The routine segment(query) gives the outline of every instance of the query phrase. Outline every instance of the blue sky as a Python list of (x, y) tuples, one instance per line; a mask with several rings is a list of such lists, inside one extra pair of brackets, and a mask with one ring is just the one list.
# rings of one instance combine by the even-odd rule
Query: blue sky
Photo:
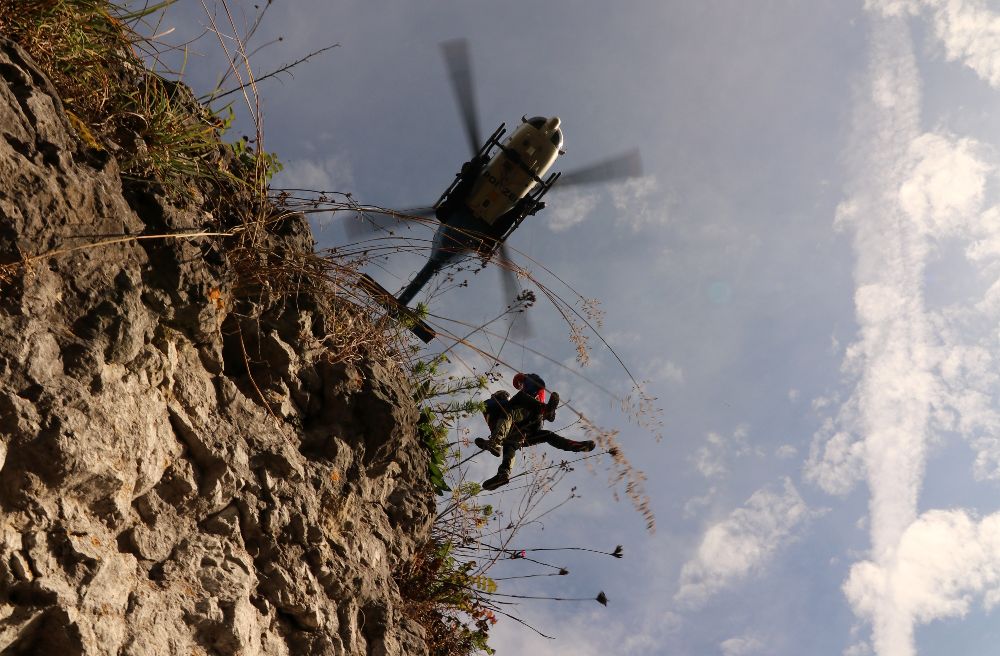
[[(538, 260), (607, 312), (602, 332), (663, 407), (663, 441), (629, 424), (600, 390), (512, 345), (505, 346), (504, 359), (542, 374), (563, 396), (620, 433), (628, 457), (645, 470), (658, 530), (649, 536), (639, 515), (613, 499), (603, 471), (575, 470), (567, 480), (583, 494), (530, 537), (533, 545), (625, 546), (624, 560), (565, 556), (572, 573), (551, 586), (517, 586), (516, 592), (588, 596), (603, 588), (611, 604), (524, 604), (517, 611), (558, 640), (543, 640), (509, 621), (496, 627), (494, 642), (502, 654), (845, 654), (990, 653), (998, 638), (993, 608), (1000, 599), (1000, 411), (997, 404), (1000, 302), (1000, 211), (997, 103), (1000, 86), (1000, 4), (971, 0), (622, 2), (276, 2), (258, 42), (279, 35), (284, 39), (256, 55), (259, 72), (336, 41), (340, 47), (295, 70), (294, 77), (262, 84), (266, 144), (287, 166), (276, 184), (350, 191), (360, 202), (403, 208), (433, 202), (466, 157), (465, 142), (437, 44), (449, 38), (470, 39), (483, 130), (538, 114), (562, 117), (567, 153), (556, 165), (565, 170), (635, 146), (641, 147), (647, 176), (629, 184), (551, 194), (548, 209), (527, 221), (511, 240), (519, 261), (547, 285), (566, 292), (531, 260)], [(435, 311), (473, 323), (487, 319), (501, 303), (497, 274), (489, 270), (472, 277), (470, 286), (435, 298)], [(573, 348), (555, 311), (541, 303), (531, 313), (536, 334), (526, 344), (574, 368)], [(194, 87), (206, 90), (220, 69), (214, 41), (196, 43), (186, 74)], [(608, 353), (596, 348), (584, 375), (626, 395), (629, 380)], [(400, 288), (421, 260), (401, 256), (372, 273), (388, 288)], [(201, 4), (183, 0), (167, 21), (184, 35), (206, 22)], [(316, 228), (321, 247), (343, 241), (342, 218)], [(485, 478), (495, 463), (483, 460), (471, 472)]]

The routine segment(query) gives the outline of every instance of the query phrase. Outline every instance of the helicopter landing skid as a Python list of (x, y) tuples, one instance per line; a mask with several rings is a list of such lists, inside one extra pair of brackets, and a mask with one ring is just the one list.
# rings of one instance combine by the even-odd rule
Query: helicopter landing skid
[(386, 309), (420, 339), (425, 343), (431, 342), (436, 336), (436, 332), (416, 315), (414, 311), (400, 303), (391, 293), (386, 290), (367, 274), (362, 274), (359, 280), (359, 286), (367, 292), (372, 298)]

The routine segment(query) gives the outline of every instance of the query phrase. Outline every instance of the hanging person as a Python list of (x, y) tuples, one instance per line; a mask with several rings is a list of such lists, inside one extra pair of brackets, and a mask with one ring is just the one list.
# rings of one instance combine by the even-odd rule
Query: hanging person
[(576, 441), (565, 438), (553, 432), (542, 428), (542, 421), (554, 421), (556, 409), (559, 403), (559, 395), (555, 391), (548, 395), (543, 378), (535, 374), (518, 373), (514, 376), (513, 383), (518, 392), (512, 397), (505, 391), (496, 392), (486, 403), (484, 415), (491, 432), (490, 439), (477, 438), (474, 444), (502, 459), (495, 476), (483, 482), (482, 487), (486, 490), (496, 489), (508, 483), (517, 450), (523, 447), (545, 443), (562, 450), (574, 452), (590, 452), (596, 447), (593, 441)]

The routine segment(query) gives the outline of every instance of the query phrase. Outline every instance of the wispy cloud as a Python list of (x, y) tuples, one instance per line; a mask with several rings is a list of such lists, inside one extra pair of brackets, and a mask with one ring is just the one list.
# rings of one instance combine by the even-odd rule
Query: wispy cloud
[(984, 299), (969, 307), (947, 307), (935, 315), (935, 320), (940, 327), (941, 335), (937, 367), (941, 396), (937, 405), (933, 424), (938, 430), (958, 433), (967, 439), (975, 452), (973, 473), (976, 479), (1000, 480), (1000, 415), (995, 400), (1000, 393), (1000, 353), (996, 343), (996, 327), (1000, 320), (1000, 280), (988, 290)]
[(794, 445), (788, 444), (784, 444), (777, 448), (774, 453), (774, 456), (782, 460), (787, 460), (796, 457), (798, 454), (798, 450)]
[(744, 457), (752, 452), (747, 440), (749, 429), (746, 425), (739, 425), (729, 437), (716, 432), (711, 432), (706, 435), (704, 442), (695, 452), (692, 457), (694, 465), (705, 478), (716, 478), (728, 472), (728, 467), (727, 463), (730, 459)]
[(725, 588), (757, 572), (767, 565), (779, 550), (797, 538), (797, 532), (816, 512), (810, 510), (790, 480), (786, 478), (779, 490), (768, 487), (758, 490), (743, 505), (721, 521), (709, 527), (702, 538), (696, 553), (682, 568), (679, 589), (675, 596), (676, 602), (696, 608)]
[(871, 656), (873, 653), (871, 646), (867, 641), (860, 641), (848, 646), (843, 652), (843, 656)]
[(658, 355), (654, 355), (643, 364), (639, 371), (639, 379), (655, 383), (668, 382), (676, 384), (680, 384), (684, 382), (684, 372), (682, 367), (670, 360)]
[[(871, 56), (867, 87), (861, 91), (855, 117), (855, 147), (849, 154), (854, 173), (847, 200), (838, 208), (837, 225), (853, 229), (855, 257), (855, 309), (860, 338), (846, 350), (845, 370), (859, 377), (853, 395), (839, 410), (837, 428), (822, 447), (822, 458), (814, 457), (806, 474), (831, 491), (844, 491), (855, 478), (862, 463), (870, 488), (872, 558), (877, 564), (891, 562), (901, 534), (915, 517), (917, 494), (923, 473), (931, 388), (928, 358), (928, 324), (923, 305), (922, 277), (928, 246), (919, 227), (909, 220), (900, 205), (898, 191), (906, 179), (901, 166), (919, 132), (920, 85), (909, 32), (902, 20), (873, 18), (871, 25)], [(905, 654), (912, 651), (912, 626), (891, 598), (882, 596), (870, 605), (875, 647), (882, 654)]]
[(720, 643), (719, 647), (723, 656), (748, 656), (767, 653), (766, 646), (760, 637), (753, 634), (749, 634), (728, 639)]
[(714, 502), (718, 495), (718, 488), (713, 484), (704, 495), (690, 498), (685, 503), (683, 507), (683, 516), (686, 520), (692, 518), (699, 514), (704, 509)]
[(945, 49), (945, 56), (950, 61), (961, 61), (983, 79), (995, 87), (1000, 87), (1000, 14), (990, 9), (984, 0), (867, 0), (866, 7), (880, 12), (887, 16), (913, 15), (926, 12), (936, 36)]
[(985, 228), (982, 234), (976, 236), (966, 249), (966, 257), (975, 262), (984, 262), (1000, 258), (1000, 207), (993, 207), (982, 214), (980, 227)]
[(354, 174), (349, 158), (345, 155), (335, 154), (313, 159), (305, 158), (287, 162), (277, 178), (278, 186), (308, 189), (318, 191), (335, 192), (352, 192), (354, 188)]
[(546, 223), (553, 232), (562, 232), (586, 220), (597, 207), (600, 197), (597, 192), (571, 188), (559, 192), (558, 196), (551, 199), (545, 199), (548, 205), (546, 209)]
[[(491, 645), (500, 653), (525, 654), (536, 654), (540, 656), (555, 656), (559, 654), (571, 653), (583, 656), (600, 656), (605, 653), (606, 646), (594, 643), (592, 631), (575, 631), (573, 625), (584, 624), (575, 618), (568, 623), (554, 613), (544, 609), (533, 609), (526, 621), (530, 624), (549, 634), (555, 633), (555, 640), (548, 640), (537, 635), (529, 629), (510, 621), (501, 621), (491, 632)], [(597, 613), (588, 612), (584, 615), (595, 623), (601, 623), (601, 618)], [(624, 639), (624, 631), (619, 630), (614, 632), (619, 638)], [(560, 631), (553, 631), (553, 626), (560, 626)]]
[(644, 228), (662, 226), (669, 220), (668, 202), (661, 190), (661, 185), (655, 176), (647, 175), (610, 186), (613, 203), (617, 212), (616, 225), (630, 228), (634, 233)]
[(816, 485), (829, 494), (836, 495), (844, 495), (851, 491), (857, 483), (864, 479), (865, 471), (865, 444), (861, 436), (839, 428), (852, 425), (856, 422), (856, 402), (853, 400), (841, 407), (837, 420), (827, 419), (814, 437), (810, 450), (810, 456), (804, 467), (804, 476), (806, 480)]
[[(502, 621), (492, 630), (490, 644), (501, 654), (530, 654), (534, 656), (561, 656), (567, 654), (578, 656), (605, 656), (609, 654), (633, 654), (660, 653), (682, 624), (681, 617), (673, 612), (660, 610), (647, 604), (638, 612), (631, 614), (629, 622), (608, 622), (607, 611), (603, 609), (573, 612), (568, 618), (566, 613), (560, 613), (550, 607), (535, 606), (523, 615), (530, 624), (554, 636), (556, 640), (548, 640), (511, 621)], [(614, 598), (609, 603), (618, 603)], [(594, 627), (602, 627), (595, 632)]]
[[(646, 227), (655, 227), (665, 224), (668, 219), (667, 203), (656, 176), (648, 175), (613, 184), (607, 186), (615, 212), (615, 226), (629, 228), (634, 233)], [(547, 224), (553, 232), (562, 232), (590, 218), (600, 203), (603, 194), (597, 189), (578, 188), (558, 189), (559, 193), (553, 196), (546, 210)]]

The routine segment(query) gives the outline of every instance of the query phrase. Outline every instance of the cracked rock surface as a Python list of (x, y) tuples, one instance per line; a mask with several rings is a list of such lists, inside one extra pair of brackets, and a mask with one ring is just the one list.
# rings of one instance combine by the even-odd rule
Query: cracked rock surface
[[(423, 450), (413, 430), (417, 415), (403, 377), (379, 363), (337, 364), (324, 357), (325, 316), (308, 298), (270, 304), (252, 315), (231, 310), (232, 270), (206, 240), (140, 240), (72, 250), (76, 246), (116, 236), (202, 228), (206, 213), (173, 206), (151, 191), (123, 190), (116, 162), (106, 154), (87, 150), (75, 137), (52, 87), (22, 51), (0, 37), (0, 265), (61, 249), (62, 255), (39, 259), (0, 285), (0, 654), (242, 654), (367, 654), (387, 656), (427, 654), (420, 628), (405, 617), (391, 572), (427, 538), (434, 509)], [(291, 217), (273, 236), (286, 249), (312, 250), (310, 230), (302, 217)]]

